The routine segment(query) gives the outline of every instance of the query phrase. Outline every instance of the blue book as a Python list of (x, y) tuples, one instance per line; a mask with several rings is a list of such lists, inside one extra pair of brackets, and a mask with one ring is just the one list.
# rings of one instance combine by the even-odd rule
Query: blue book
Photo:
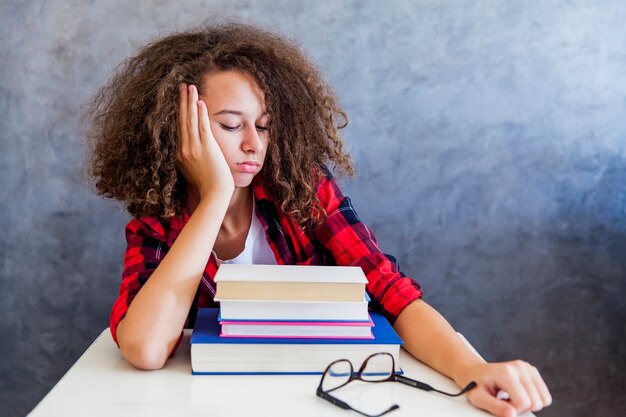
[(367, 356), (379, 352), (387, 352), (394, 356), (396, 371), (400, 372), (399, 361), (399, 352), (402, 341), (383, 315), (376, 312), (370, 312), (374, 326), (372, 327), (373, 339), (327, 339), (281, 338), (220, 337), (220, 327), (218, 321), (219, 309), (199, 309), (191, 339), (192, 374), (322, 374), (329, 363), (339, 359), (347, 359), (351, 361), (356, 370)]

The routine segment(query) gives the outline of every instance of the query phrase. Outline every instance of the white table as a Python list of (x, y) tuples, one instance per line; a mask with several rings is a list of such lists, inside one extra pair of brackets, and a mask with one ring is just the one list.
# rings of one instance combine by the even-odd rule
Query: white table
[[(185, 336), (174, 358), (170, 359), (163, 369), (156, 371), (141, 371), (134, 368), (122, 358), (107, 328), (30, 414), (31, 417), (56, 416), (68, 417), (127, 416), (173, 417), (178, 416), (263, 416), (316, 417), (331, 416), (358, 417), (356, 412), (343, 410), (315, 395), (320, 376), (259, 375), (247, 376), (235, 376), (191, 375), (189, 342), (190, 330), (185, 330)], [(416, 389), (399, 383), (368, 384), (356, 380), (333, 394), (357, 409), (374, 414), (384, 410), (394, 403), (400, 404), (400, 408), (390, 413), (389, 417), (412, 416), (469, 416), (484, 417), (490, 415), (472, 407), (465, 398), (450, 398)], [(399, 360), (406, 376), (426, 382), (439, 389), (455, 392), (459, 389), (452, 381), (424, 365), (402, 350)]]

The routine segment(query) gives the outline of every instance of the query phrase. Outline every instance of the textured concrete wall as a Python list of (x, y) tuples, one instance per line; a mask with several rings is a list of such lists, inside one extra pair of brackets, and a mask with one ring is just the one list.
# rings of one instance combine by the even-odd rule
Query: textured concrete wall
[(435, 0), (382, 2), (201, 1), (169, 2), (156, 0), (91, 2), (4, 1), (0, 5), (0, 310), (0, 415), (15, 416), (29, 412), (107, 324), (109, 309), (117, 291), (124, 247), (123, 226), (128, 219), (117, 204), (93, 197), (79, 175), (84, 149), (79, 117), (89, 96), (106, 80), (115, 65), (151, 37), (216, 16), (230, 16), (269, 27), (298, 40), (325, 72), (352, 118), (346, 135), (360, 175), (345, 186), (363, 220), (374, 229), (384, 250), (397, 256), (405, 272), (421, 281), (428, 299), (491, 361), (524, 357), (542, 369), (556, 401), (542, 416), (618, 416), (625, 408), (626, 145), (626, 6), (622, 0), (512, 1)]

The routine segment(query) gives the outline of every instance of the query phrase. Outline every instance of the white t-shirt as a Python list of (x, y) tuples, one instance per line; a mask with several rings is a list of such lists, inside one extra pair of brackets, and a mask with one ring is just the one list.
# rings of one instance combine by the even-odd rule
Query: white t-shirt
[(246, 238), (243, 251), (239, 255), (232, 259), (228, 260), (221, 260), (214, 253), (218, 266), (223, 263), (230, 264), (251, 264), (274, 265), (278, 264), (268, 242), (262, 225), (256, 214), (255, 207), (255, 203), (253, 200), (252, 215), (252, 219), (248, 234)]

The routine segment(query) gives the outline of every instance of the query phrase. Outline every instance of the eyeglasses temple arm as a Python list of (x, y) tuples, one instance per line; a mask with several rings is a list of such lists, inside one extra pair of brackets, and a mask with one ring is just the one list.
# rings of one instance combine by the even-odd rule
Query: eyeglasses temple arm
[(323, 391), (321, 388), (318, 388), (316, 394), (320, 397), (343, 409), (345, 409), (350, 410), (351, 408), (348, 404)]
[(354, 411), (364, 416), (369, 417), (379, 417), (399, 408), (399, 405), (395, 404), (388, 409), (381, 413), (376, 415), (372, 415), (365, 413), (350, 406), (343, 401), (325, 392), (319, 387), (316, 392), (317, 396), (322, 398), (343, 409), (350, 410)]
[(438, 390), (427, 384), (401, 375), (394, 375), (394, 380), (413, 387), (427, 391), (433, 391), (447, 396), (454, 397), (460, 396), (464, 394), (475, 387), (476, 383), (472, 381), (458, 393), (453, 394)]

